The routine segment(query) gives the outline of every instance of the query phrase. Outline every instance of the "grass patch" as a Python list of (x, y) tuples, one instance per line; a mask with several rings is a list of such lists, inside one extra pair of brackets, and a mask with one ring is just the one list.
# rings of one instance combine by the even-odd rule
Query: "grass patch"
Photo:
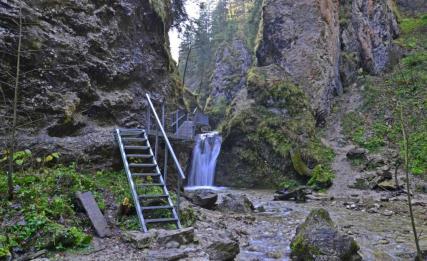
[(401, 35), (395, 42), (405, 50), (406, 54), (392, 70), (382, 76), (367, 76), (365, 80), (365, 88), (363, 93), (364, 103), (359, 113), (353, 113), (346, 115), (343, 124), (344, 134), (359, 145), (373, 151), (386, 147), (401, 151), (403, 147), (400, 125), (399, 110), (402, 106), (404, 115), (406, 128), (409, 135), (410, 171), (414, 174), (420, 175), (427, 178), (427, 75), (425, 70), (427, 66), (427, 13), (413, 17), (403, 17), (400, 21)]

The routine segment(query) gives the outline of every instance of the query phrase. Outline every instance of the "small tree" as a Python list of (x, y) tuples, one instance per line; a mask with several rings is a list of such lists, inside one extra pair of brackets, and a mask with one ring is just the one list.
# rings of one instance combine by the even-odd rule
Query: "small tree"
[(409, 159), (408, 140), (408, 134), (405, 128), (403, 113), (403, 106), (400, 106), (400, 116), (401, 130), (403, 138), (404, 166), (405, 175), (406, 179), (407, 191), (407, 198), (409, 211), (411, 222), (417, 253), (417, 260), (422, 261), (422, 253), (420, 248), (418, 235), (417, 233), (414, 215), (412, 205), (410, 185), (409, 169), (409, 165), (410, 157)]

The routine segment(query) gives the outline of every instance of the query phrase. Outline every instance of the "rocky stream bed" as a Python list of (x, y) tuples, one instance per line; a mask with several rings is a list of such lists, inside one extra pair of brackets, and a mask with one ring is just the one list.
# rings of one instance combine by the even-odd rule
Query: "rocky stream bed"
[[(273, 201), (273, 191), (267, 190), (244, 190), (226, 189), (219, 192), (219, 203), (228, 194), (238, 195), (245, 194), (255, 206), (255, 210), (248, 213), (233, 213), (226, 210), (208, 210), (195, 206), (188, 202), (184, 202), (184, 207), (194, 207), (198, 219), (194, 225), (195, 242), (186, 245), (174, 244), (167, 244), (154, 249), (139, 250), (131, 244), (125, 243), (118, 234), (108, 239), (95, 238), (92, 249), (85, 253), (57, 255), (52, 259), (67, 260), (223, 260), (232, 259), (237, 247), (232, 245), (238, 242), (238, 253), (235, 260), (290, 260), (290, 243), (295, 233), (297, 226), (303, 222), (310, 211), (320, 207), (328, 210), (339, 231), (353, 237), (361, 247), (359, 253), (364, 260), (414, 260), (415, 250), (408, 212), (404, 196), (391, 197), (386, 201), (357, 197), (342, 199), (332, 200), (325, 195), (316, 195), (317, 200), (309, 200), (305, 203), (296, 203), (288, 201)], [(414, 207), (419, 231), (427, 231), (427, 197), (423, 195), (416, 195)], [(427, 249), (427, 234), (421, 234), (420, 241), (422, 249)], [(209, 248), (216, 251), (217, 256), (210, 252)], [(222, 243), (211, 244), (213, 241)]]

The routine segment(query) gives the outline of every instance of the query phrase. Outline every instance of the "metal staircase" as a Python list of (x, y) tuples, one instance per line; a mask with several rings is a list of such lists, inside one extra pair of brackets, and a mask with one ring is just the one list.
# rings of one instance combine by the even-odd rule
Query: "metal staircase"
[[(173, 224), (178, 230), (181, 226), (179, 217), (180, 185), (185, 177), (160, 120), (148, 94), (146, 96), (151, 112), (154, 116), (156, 125), (156, 132), (160, 131), (161, 135), (156, 135), (155, 148), (153, 152), (147, 133), (146, 129), (116, 129), (116, 138), (119, 146), (124, 167), (129, 183), (136, 211), (142, 231), (147, 233), (149, 226), (164, 223)], [(175, 164), (176, 169), (178, 173), (177, 203), (175, 207), (166, 185), (167, 165), (168, 153), (170, 154)], [(163, 138), (165, 144), (164, 163), (163, 174), (161, 171), (157, 161), (157, 157), (159, 138)]]

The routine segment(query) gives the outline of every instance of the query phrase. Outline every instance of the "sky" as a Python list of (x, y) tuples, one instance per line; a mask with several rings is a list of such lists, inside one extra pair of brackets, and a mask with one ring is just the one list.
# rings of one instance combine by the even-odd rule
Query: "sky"
[[(170, 44), (171, 52), (173, 59), (177, 62), (178, 62), (179, 54), (179, 46), (181, 42), (178, 31), (175, 29), (171, 29), (169, 33)], [(188, 0), (185, 7), (190, 19), (194, 19), (198, 17), (199, 10), (199, 6), (198, 1), (194, 0)]]

